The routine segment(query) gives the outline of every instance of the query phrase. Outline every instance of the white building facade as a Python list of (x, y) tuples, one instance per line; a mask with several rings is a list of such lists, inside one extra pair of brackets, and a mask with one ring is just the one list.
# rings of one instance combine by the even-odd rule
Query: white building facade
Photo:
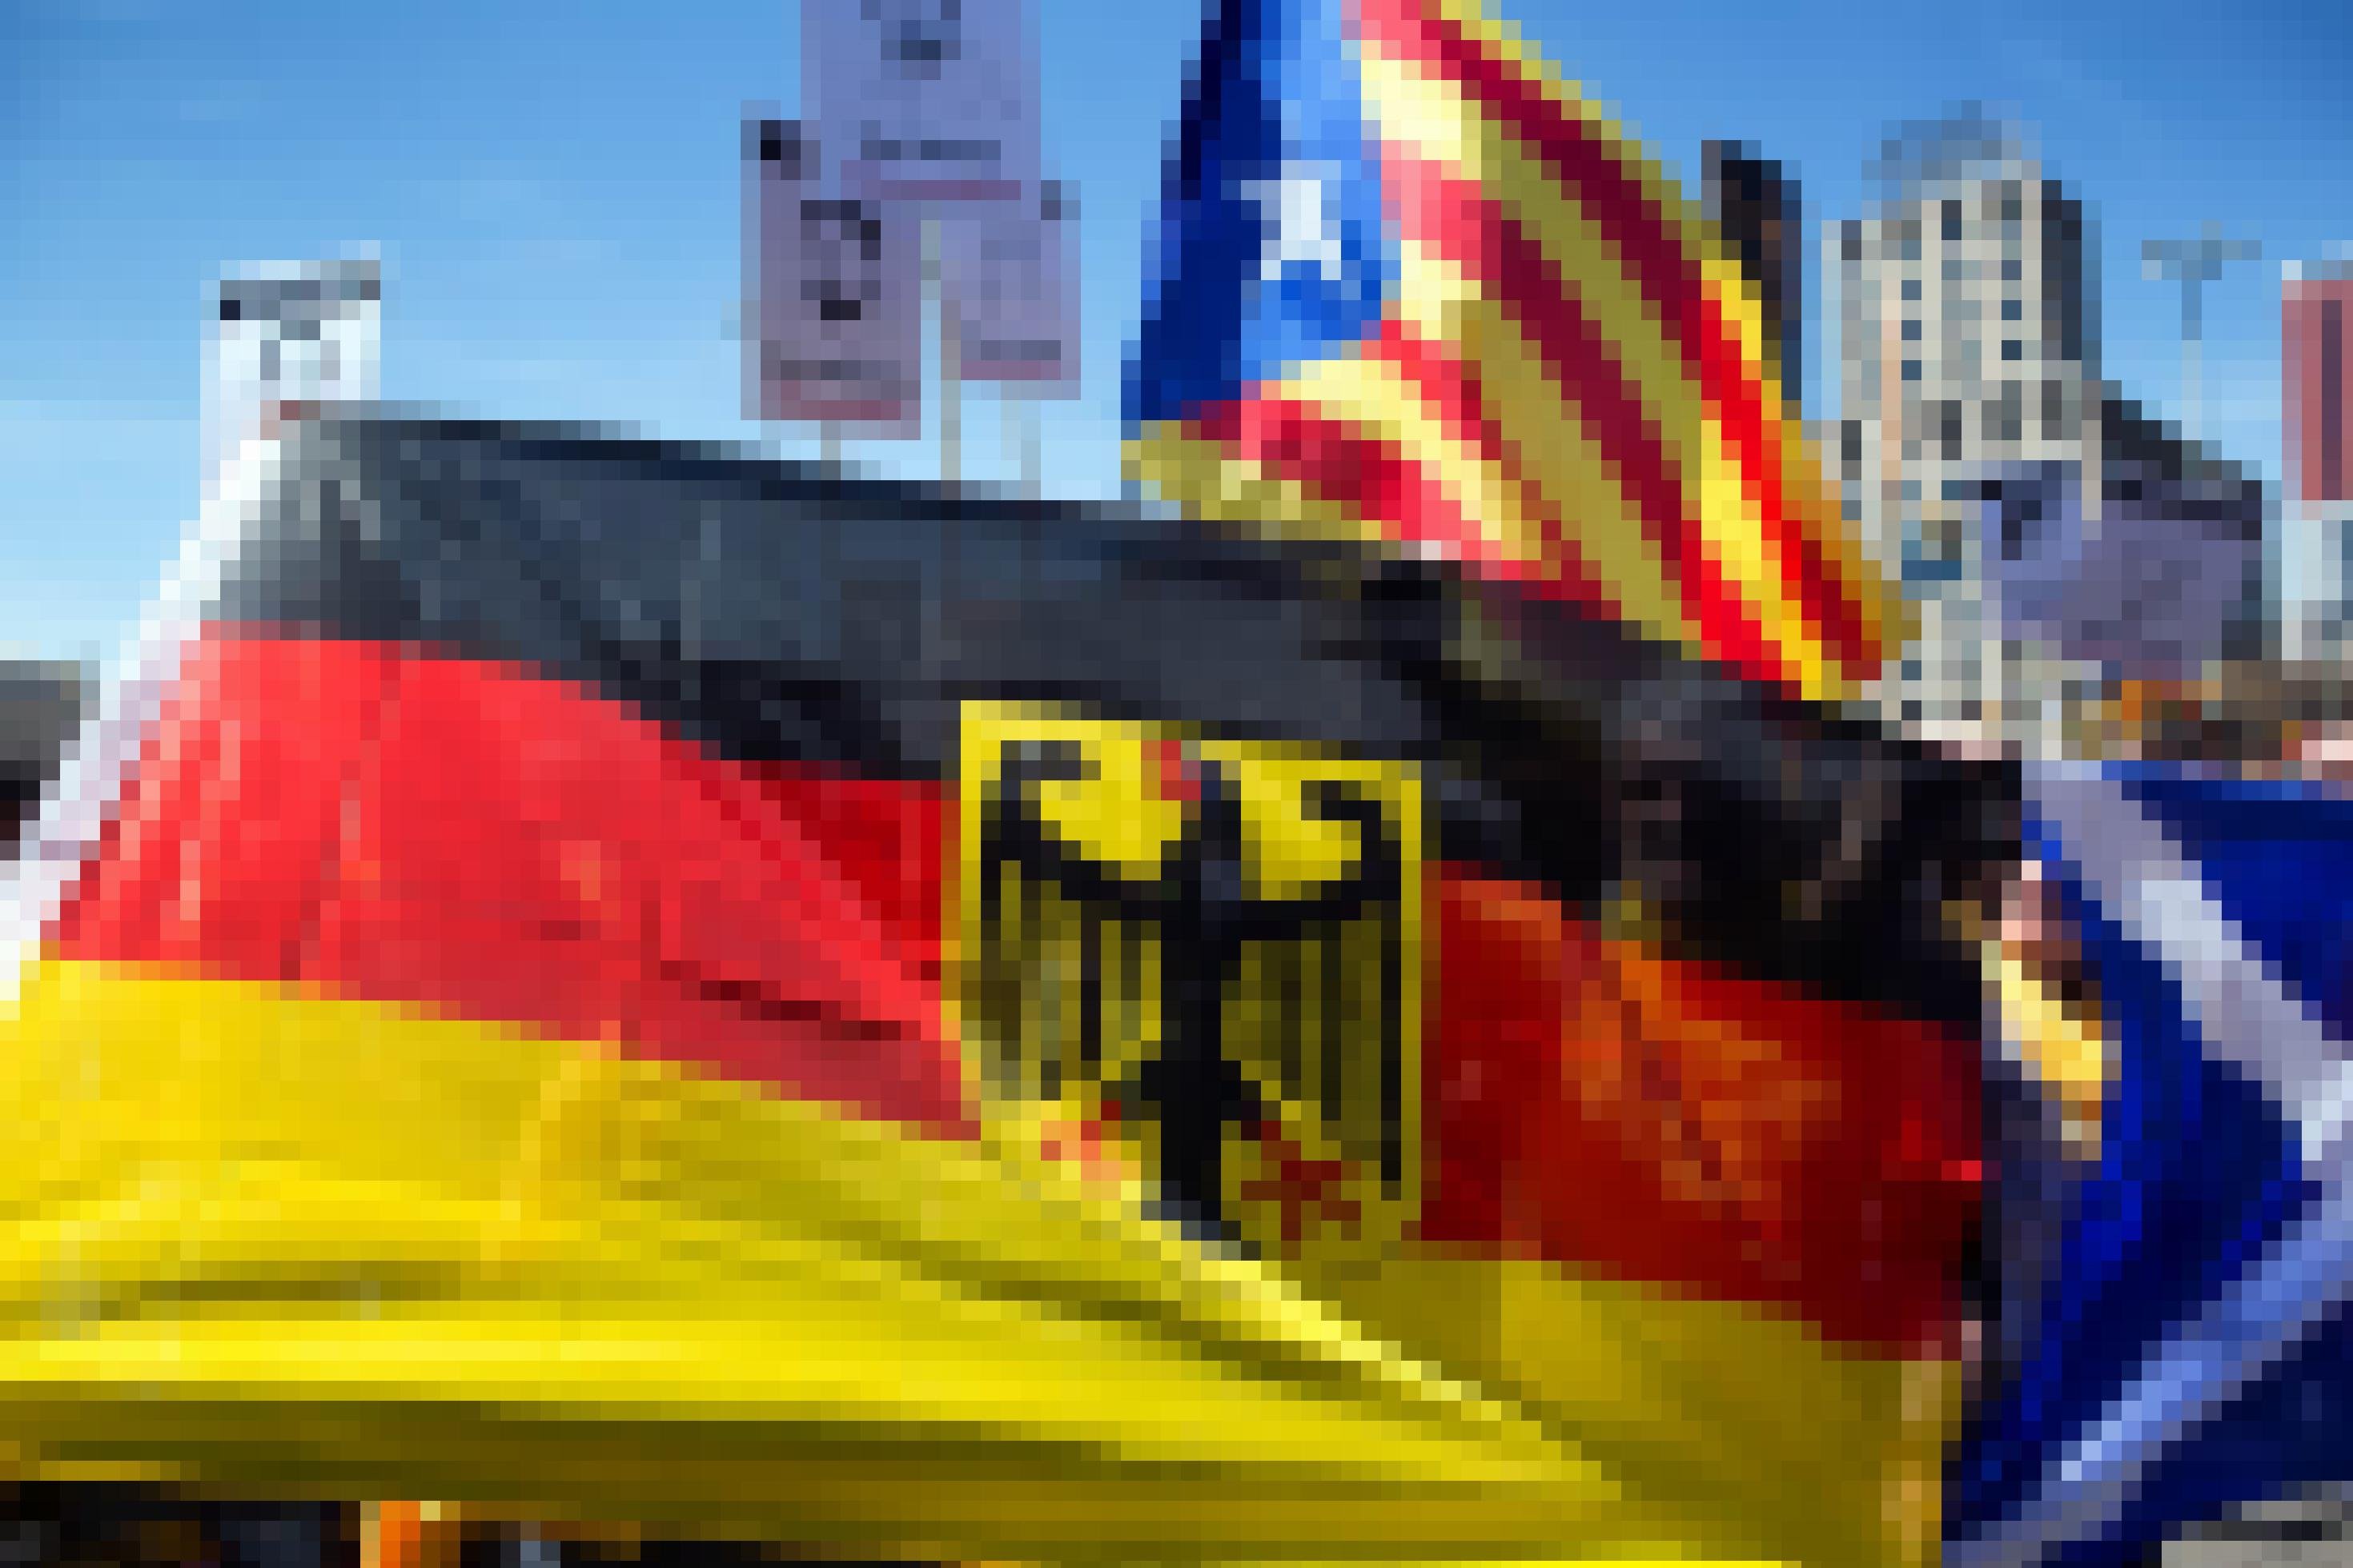
[(1869, 216), (1829, 225), (1825, 246), (1828, 312), (1838, 324), (1841, 397), (1837, 447), (1847, 512), (1867, 549), (1904, 586), (1919, 611), (1920, 637), (1882, 684), (1888, 716), (1924, 736), (2040, 747), (2053, 746), (2060, 699), (2086, 675), (2031, 637), (2005, 634), (1995, 584), (2001, 541), (1984, 537), (1981, 500), (1987, 479), (2026, 465), (2062, 465), (2096, 518), (2101, 450), (2095, 308), (2086, 266), (2091, 239), (2083, 205), (2045, 176), (2018, 128), (1979, 115), (1904, 128), (1874, 167), (1882, 195)]

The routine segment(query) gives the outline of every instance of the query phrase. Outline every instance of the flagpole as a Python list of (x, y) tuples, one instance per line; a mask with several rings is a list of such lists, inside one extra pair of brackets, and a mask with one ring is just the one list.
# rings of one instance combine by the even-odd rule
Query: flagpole
[(1006, 440), (1015, 450), (1020, 494), (1029, 499), (1037, 499), (1040, 493), (1039, 473), (1039, 412), (1036, 400), (1008, 388), (1002, 395)]
[(927, 216), (923, 221), (923, 276), (925, 292), (937, 321), (940, 383), (939, 467), (941, 483), (950, 485), (959, 483), (961, 453), (960, 346), (952, 296), (945, 280), (939, 219)]

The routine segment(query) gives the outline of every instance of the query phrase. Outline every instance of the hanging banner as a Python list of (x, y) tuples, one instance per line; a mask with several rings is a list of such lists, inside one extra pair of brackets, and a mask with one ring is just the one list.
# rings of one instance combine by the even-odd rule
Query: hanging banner
[(960, 374), (965, 381), (1017, 384), (1033, 397), (1073, 397), (1080, 388), (1074, 193), (1066, 183), (1047, 181), (1031, 187), (1018, 203), (962, 205), (941, 217), (942, 258), (957, 327)]
[(748, 416), (762, 420), (804, 420), (854, 426), (860, 438), (913, 438), (921, 433), (922, 316), (919, 246), (913, 213), (895, 203), (848, 196), (824, 173), (818, 144), (800, 121), (755, 118), (746, 121), (747, 192), (753, 360)]
[(1017, 200), (1039, 165), (1037, 86), (1020, 0), (805, 0), (803, 6), (803, 102), (851, 195), (930, 202)]
[[(2128, 679), (2166, 680), (2191, 678), (2209, 662), (2225, 656), (2234, 629), (2246, 624), (2260, 578), (2264, 501), (2258, 483), (2220, 469), (2201, 475), (2168, 474), (2162, 456), (2126, 457), (2111, 447), (2096, 516), (2085, 518), (2084, 477), (2076, 466), (2059, 463), (2018, 464), (1998, 473), (1984, 484), (1980, 523), (1988, 543), (1987, 592), (1999, 599), (2007, 636), (2046, 641), (2064, 658), (2103, 665)], [(2124, 422), (2113, 410), (2106, 417), (2112, 433)]]

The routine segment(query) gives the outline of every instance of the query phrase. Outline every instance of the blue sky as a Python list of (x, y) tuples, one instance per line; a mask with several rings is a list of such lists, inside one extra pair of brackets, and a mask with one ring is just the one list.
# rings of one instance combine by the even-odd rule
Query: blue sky
[[(0, 653), (105, 653), (152, 587), (197, 498), (203, 290), (226, 264), (380, 245), (386, 267), (385, 395), (487, 415), (626, 422), (667, 437), (746, 439), (731, 317), (739, 287), (737, 114), (745, 100), (797, 99), (797, 6), (792, 2), (341, 5), (332, 0), (0, 0)], [(2312, 4), (1993, 0), (1961, 7), (1746, 0), (1492, 0), (1686, 174), (1706, 136), (1746, 137), (1797, 166), (1813, 222), (1862, 209), (1864, 164), (1891, 123), (1975, 99), (2014, 109), (2038, 127), (2047, 165), (2091, 201), (2100, 228), (2106, 374), (2168, 413), (2179, 391), (2176, 291), (2140, 276), (2139, 242), (2215, 219), (2266, 253), (2208, 293), (2207, 431), (2230, 453), (2277, 477), (2277, 263), (2353, 237), (2353, 8)], [(1054, 491), (1102, 495), (1116, 488), (1118, 361), (1135, 324), (1142, 231), (1201, 12), (1197, 0), (1036, 0), (1050, 160), (1082, 192), (1086, 393), (1044, 419), (1044, 470)], [(985, 395), (967, 403), (968, 473), (997, 472), (1000, 412)], [(923, 472), (928, 447), (852, 447), (887, 471)]]

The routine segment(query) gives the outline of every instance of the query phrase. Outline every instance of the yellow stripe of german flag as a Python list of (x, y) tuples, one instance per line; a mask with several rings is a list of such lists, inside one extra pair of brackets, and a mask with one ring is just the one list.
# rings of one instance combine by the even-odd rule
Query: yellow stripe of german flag
[(1002, 1128), (976, 1143), (931, 1137), (579, 1043), (268, 985), (44, 960), (0, 1016), (0, 1084), (20, 1108), (0, 1186), (12, 1223), (0, 1237), (0, 1431), (14, 1474), (57, 1478), (131, 1472), (276, 1495), (420, 1496), (761, 1534), (821, 1547), (952, 1557), (1168, 1554), (1213, 1558), (1761, 1558), (1862, 1563), (1903, 1557), (1888, 1539), (1841, 1533), (1880, 1511), (1775, 1488), (1795, 1435), (1841, 1455), (1861, 1500), (1922, 1430), (1915, 1370), (1830, 1349), (1796, 1324), (1534, 1265), (1409, 1255), (1335, 1309), (1261, 1264), (1204, 1253)]

